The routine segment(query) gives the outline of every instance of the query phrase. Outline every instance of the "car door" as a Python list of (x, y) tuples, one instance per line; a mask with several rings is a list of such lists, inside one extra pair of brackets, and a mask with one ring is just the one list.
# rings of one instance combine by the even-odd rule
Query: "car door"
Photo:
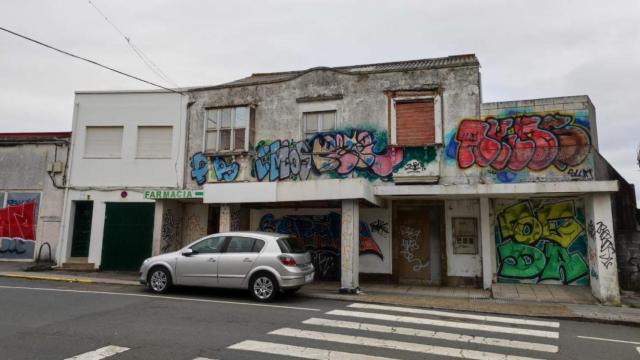
[(213, 236), (204, 239), (194, 244), (190, 248), (193, 252), (190, 254), (181, 254), (178, 258), (176, 265), (177, 280), (179, 285), (202, 286), (211, 286), (213, 287), (218, 285), (218, 269), (219, 265), (218, 260), (226, 238), (219, 236)]
[(265, 243), (263, 240), (242, 236), (229, 236), (225, 251), (220, 255), (219, 268), (219, 287), (239, 288), (243, 286), (244, 279), (252, 268), (262, 249)]

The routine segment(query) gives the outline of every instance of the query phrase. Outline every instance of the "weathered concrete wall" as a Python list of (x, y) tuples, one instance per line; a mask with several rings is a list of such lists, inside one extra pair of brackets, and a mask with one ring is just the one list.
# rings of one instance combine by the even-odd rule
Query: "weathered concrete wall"
[(182, 246), (189, 244), (189, 243), (207, 235), (208, 213), (208, 207), (206, 204), (188, 203), (183, 204), (182, 231)]
[(640, 232), (635, 231), (633, 232), (621, 233), (616, 231), (615, 237), (616, 251), (617, 263), (618, 261), (620, 287), (624, 290), (635, 291), (640, 291)]
[(458, 124), (445, 135), (446, 173), (444, 183), (498, 183), (556, 181), (594, 180), (596, 175), (593, 156), (597, 147), (597, 132), (594, 107), (587, 96), (565, 97), (491, 103), (482, 104), (482, 117), (478, 119), (470, 118), (460, 118)]
[[(373, 180), (388, 180), (392, 172), (405, 171), (422, 172), (426, 175), (436, 176), (440, 173), (439, 155), (442, 145), (438, 144), (430, 148), (395, 149), (387, 146), (389, 142), (389, 98), (384, 93), (388, 91), (430, 88), (440, 93), (442, 108), (436, 111), (442, 115), (444, 129), (438, 124), (437, 128), (444, 132), (456, 124), (459, 119), (466, 117), (479, 117), (480, 92), (478, 66), (355, 75), (345, 74), (326, 69), (311, 71), (289, 81), (264, 85), (225, 88), (192, 92), (194, 104), (190, 107), (187, 154), (191, 157), (186, 166), (186, 171), (192, 175), (219, 170), (230, 175), (228, 181), (252, 181), (301, 180), (322, 178), (363, 176)], [(250, 154), (219, 157), (202, 156), (204, 136), (204, 114), (207, 107), (233, 106), (255, 104), (255, 144), (267, 146), (262, 150), (258, 147), (258, 162), (250, 150)], [(356, 156), (369, 159), (360, 163), (355, 162), (335, 171), (323, 171), (335, 164), (325, 158), (321, 162), (311, 155), (313, 142), (300, 143), (303, 138), (301, 119), (303, 111), (337, 110), (336, 130), (322, 136), (329, 135), (329, 141), (359, 143), (362, 148)], [(274, 174), (269, 155), (271, 145), (274, 151), (281, 150), (291, 163), (301, 162), (310, 168), (307, 172), (292, 170), (284, 174), (280, 171)], [(343, 95), (341, 99), (321, 102), (299, 103), (296, 98), (309, 98), (337, 94)], [(198, 187), (198, 183), (192, 177), (185, 182), (192, 188)], [(208, 181), (216, 181), (215, 177), (208, 174)], [(301, 151), (297, 146), (308, 146), (307, 150)], [(309, 154), (308, 158), (300, 157), (301, 153)], [(343, 157), (340, 161), (344, 163), (349, 161)], [(435, 137), (442, 140), (442, 133)], [(200, 176), (200, 184), (206, 180)]]
[[(62, 186), (62, 172), (53, 174), (53, 181), (49, 176), (46, 166), (57, 161), (61, 162), (63, 171), (66, 164), (68, 147), (64, 140), (57, 140), (55, 144), (36, 143), (0, 147), (0, 166), (3, 170), (0, 174), (0, 220), (3, 224), (0, 228), (0, 260), (33, 260), (37, 255), (39, 247), (45, 242), (51, 244), (51, 257), (55, 262), (61, 221), (64, 192), (55, 186)], [(46, 247), (42, 251), (43, 259), (48, 259), (48, 252)], [(22, 219), (19, 227), (15, 224), (16, 214)]]

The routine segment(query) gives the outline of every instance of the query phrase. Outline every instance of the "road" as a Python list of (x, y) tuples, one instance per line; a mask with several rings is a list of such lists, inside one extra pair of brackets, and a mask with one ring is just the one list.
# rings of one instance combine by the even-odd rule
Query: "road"
[(481, 359), (640, 359), (640, 328), (616, 325), (471, 313), (430, 310), (305, 298), (301, 296), (283, 297), (273, 304), (265, 305), (253, 302), (246, 292), (208, 289), (179, 289), (165, 296), (156, 296), (139, 287), (53, 282), (0, 278), (0, 359), (43, 359), (60, 360), (74, 358), (84, 360), (166, 359), (187, 360), (200, 359), (290, 359), (294, 357), (313, 359), (444, 359), (460, 358)]

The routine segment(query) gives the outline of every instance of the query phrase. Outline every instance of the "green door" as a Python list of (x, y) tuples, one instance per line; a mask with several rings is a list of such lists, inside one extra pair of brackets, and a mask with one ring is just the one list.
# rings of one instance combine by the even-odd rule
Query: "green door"
[(135, 271), (139, 269), (144, 259), (151, 256), (155, 203), (107, 203), (106, 209), (101, 266), (101, 270)]
[(75, 210), (73, 228), (71, 253), (71, 257), (88, 257), (90, 240), (93, 206), (93, 202), (89, 201), (77, 201), (75, 204)]

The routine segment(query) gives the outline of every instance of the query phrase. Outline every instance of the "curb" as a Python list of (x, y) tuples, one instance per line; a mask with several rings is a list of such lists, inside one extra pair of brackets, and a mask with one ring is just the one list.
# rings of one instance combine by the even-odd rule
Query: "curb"
[(18, 273), (12, 273), (0, 273), (0, 277), (16, 278), (32, 280), (55, 281), (65, 282), (72, 283), (95, 284), (109, 284), (118, 285), (141, 286), (138, 282), (134, 281), (122, 280), (111, 279), (89, 278), (68, 276), (33, 275)]
[[(566, 305), (558, 303), (553, 305), (565, 307), (572, 314), (546, 314), (527, 312), (529, 313), (518, 313), (506, 311), (497, 311), (482, 309), (475, 309), (471, 310), (463, 307), (449, 306), (440, 306), (432, 304), (402, 304), (392, 303), (373, 298), (367, 298), (366, 295), (351, 295), (329, 294), (309, 292), (301, 292), (296, 295), (303, 297), (331, 300), (347, 302), (362, 302), (376, 304), (404, 306), (419, 308), (443, 310), (456, 311), (471, 311), (479, 313), (488, 314), (512, 316), (520, 316), (561, 320), (570, 321), (591, 322), (615, 325), (623, 325), (635, 327), (640, 327), (640, 321), (632, 321), (620, 319), (601, 318), (593, 317), (586, 317), (572, 312)], [(467, 299), (471, 301), (476, 299)], [(443, 296), (441, 299), (445, 299)]]

